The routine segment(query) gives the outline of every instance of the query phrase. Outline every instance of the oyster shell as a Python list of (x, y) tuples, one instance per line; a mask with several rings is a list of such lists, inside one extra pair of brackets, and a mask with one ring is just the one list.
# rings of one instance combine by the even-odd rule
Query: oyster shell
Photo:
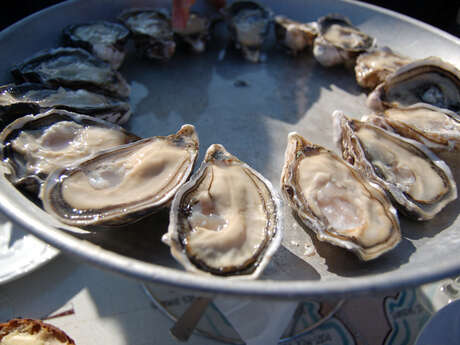
[(269, 32), (272, 20), (272, 12), (267, 8), (255, 2), (249, 1), (236, 1), (231, 4), (222, 11), (225, 17), (226, 23), (236, 47), (242, 51), (244, 57), (251, 62), (258, 62), (262, 59), (260, 52), (262, 47)]
[(72, 25), (67, 26), (63, 31), (63, 41), (65, 45), (83, 48), (111, 65), (113, 69), (118, 69), (123, 63), (125, 56), (125, 45), (131, 32), (121, 24), (104, 21), (100, 22)]
[(159, 9), (129, 9), (120, 14), (119, 19), (131, 32), (138, 52), (143, 56), (150, 59), (167, 60), (171, 58), (175, 53), (176, 45), (174, 38), (174, 33), (172, 28), (170, 15), (165, 10)]
[(320, 146), (311, 143), (297, 133), (293, 132), (288, 135), (288, 142), (281, 179), (281, 189), (283, 196), (302, 222), (315, 232), (319, 240), (328, 242), (352, 251), (363, 260), (371, 260), (392, 249), (398, 244), (401, 238), (401, 234), (396, 211), (383, 191), (376, 185), (369, 182), (347, 163), (330, 151)]
[(454, 66), (437, 57), (430, 57), (425, 59), (417, 60), (402, 67), (392, 74), (369, 95), (367, 102), (369, 107), (377, 111), (392, 107), (406, 107), (418, 103), (427, 103), (437, 107), (451, 110), (456, 112), (460, 112), (460, 71)]
[(222, 145), (214, 144), (209, 147), (199, 171), (177, 193), (172, 203), (169, 229), (163, 239), (171, 248), (172, 255), (189, 271), (224, 276), (232, 276), (256, 278), (266, 266), (271, 257), (280, 245), (281, 235), (280, 201), (270, 182), (253, 169), (226, 151)]
[(129, 104), (116, 98), (107, 96), (82, 89), (73, 90), (60, 87), (56, 89), (47, 87), (41, 84), (33, 83), (25, 83), (18, 85), (11, 84), (0, 86), (0, 128), (3, 128), (10, 123), (21, 116), (43, 112), (52, 108), (68, 110), (69, 111), (92, 116), (111, 122), (121, 124), (125, 123), (131, 115), (131, 108)]
[(188, 178), (192, 171), (198, 152), (198, 139), (193, 125), (184, 125), (177, 133), (164, 137), (152, 137), (103, 151), (86, 160), (78, 162), (72, 166), (55, 170), (47, 179), (41, 188), (40, 195), (45, 210), (64, 223), (77, 226), (89, 226), (100, 225), (109, 226), (126, 224), (135, 222), (163, 207), (168, 206), (177, 190)]
[(83, 158), (88, 157), (101, 150), (135, 141), (139, 138), (114, 124), (88, 116), (65, 111), (53, 109), (42, 114), (25, 116), (16, 120), (6, 127), (0, 134), (1, 154), (2, 163), (9, 169), (8, 179), (16, 186), (33, 194), (37, 193), (39, 187), (50, 173), (56, 168), (63, 167)]
[(314, 41), (313, 50), (313, 55), (320, 64), (327, 67), (343, 64), (350, 65), (354, 64), (356, 57), (360, 54), (372, 48), (375, 43), (375, 39), (364, 33), (352, 25), (348, 18), (340, 15), (330, 15), (319, 18), (317, 22), (319, 34)]
[(275, 32), (278, 43), (283, 46), (294, 56), (307, 48), (312, 46), (314, 40), (318, 33), (316, 23), (303, 23), (292, 20), (283, 16), (275, 16), (274, 20), (275, 26)]
[(38, 82), (51, 87), (55, 87), (62, 86), (74, 89), (84, 89), (124, 99), (129, 97), (130, 90), (128, 85), (124, 78), (108, 64), (83, 49), (66, 47), (46, 50), (40, 52), (16, 66), (12, 70), (13, 76), (20, 82)]
[(355, 72), (357, 82), (361, 87), (374, 89), (376, 86), (385, 81), (386, 77), (397, 70), (399, 68), (413, 61), (413, 59), (403, 56), (386, 47), (382, 47), (359, 55), (356, 61)]
[(210, 38), (210, 33), (211, 21), (206, 17), (194, 12), (190, 12), (188, 20), (186, 26), (182, 29), (176, 28), (174, 31), (177, 36), (189, 46), (196, 53), (200, 53), (205, 51), (207, 42)]
[(338, 140), (344, 159), (355, 166), (361, 173), (387, 191), (403, 213), (417, 220), (429, 220), (442, 210), (447, 204), (457, 198), (457, 188), (451, 172), (448, 166), (423, 145), (417, 142), (386, 131), (369, 123), (347, 118), (342, 112), (336, 111), (333, 115)]

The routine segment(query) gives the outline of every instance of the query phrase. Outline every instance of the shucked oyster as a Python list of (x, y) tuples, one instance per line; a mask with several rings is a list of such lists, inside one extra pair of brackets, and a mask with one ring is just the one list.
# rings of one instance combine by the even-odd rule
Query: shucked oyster
[(328, 67), (343, 64), (352, 65), (358, 55), (370, 49), (375, 43), (375, 39), (362, 32), (357, 28), (352, 25), (348, 18), (338, 15), (329, 15), (318, 19), (318, 26), (319, 34), (314, 41), (313, 52), (315, 59), (322, 65)]
[(280, 244), (281, 236), (280, 201), (269, 181), (253, 169), (226, 151), (223, 146), (215, 144), (209, 147), (204, 160), (198, 172), (180, 189), (175, 197), (171, 208), (169, 229), (163, 240), (170, 246), (172, 255), (189, 271), (226, 276), (234, 275), (255, 278), (260, 274)]
[(272, 18), (272, 12), (258, 3), (250, 1), (236, 1), (223, 10), (228, 28), (231, 34), (236, 47), (241, 50), (245, 58), (252, 62), (259, 62), (261, 58), (260, 53), (261, 48), (269, 32)]
[(117, 125), (91, 117), (60, 110), (53, 110), (37, 115), (28, 115), (18, 119), (6, 127), (0, 134), (1, 154), (1, 159), (10, 171), (8, 178), (14, 185), (36, 194), (41, 183), (45, 180), (49, 173), (57, 168), (64, 167), (83, 158), (88, 157), (101, 150), (131, 142), (140, 139), (136, 136), (129, 133)]
[(121, 74), (111, 68), (110, 65), (83, 49), (82, 48), (59, 48), (42, 51), (12, 69), (12, 73), (19, 82), (38, 82), (51, 87), (65, 86), (74, 89), (87, 89), (91, 91), (102, 93), (120, 98), (128, 98), (130, 91), (129, 86)]
[(188, 45), (191, 47), (194, 52), (199, 53), (203, 52), (206, 48), (206, 44), (210, 37), (210, 33), (211, 21), (206, 17), (197, 13), (191, 12), (189, 15), (185, 28), (181, 29), (177, 28), (174, 31), (176, 35)]
[(104, 61), (109, 62), (113, 69), (118, 69), (124, 61), (125, 55), (125, 51), (124, 47), (127, 42), (130, 33), (128, 29), (121, 24), (104, 21), (93, 23), (70, 25), (63, 29), (63, 40), (65, 45), (80, 47), (87, 50)]
[(425, 59), (417, 60), (400, 68), (391, 75), (370, 94), (368, 98), (368, 103), (369, 107), (377, 111), (390, 107), (406, 107), (418, 103), (427, 103), (437, 107), (451, 110), (456, 112), (460, 112), (460, 71), (454, 66), (436, 57), (430, 57)]
[(399, 243), (401, 236), (399, 224), (395, 209), (383, 191), (377, 186), (368, 182), (353, 168), (330, 151), (311, 143), (296, 133), (290, 133), (285, 154), (285, 161), (281, 178), (281, 189), (284, 197), (299, 217), (309, 228), (315, 232), (319, 240), (326, 241), (354, 252), (363, 260), (371, 260), (395, 247)]
[(314, 40), (318, 33), (316, 23), (303, 23), (292, 20), (283, 16), (275, 16), (274, 20), (275, 26), (275, 32), (278, 43), (287, 48), (292, 55), (296, 55), (307, 48), (312, 46)]
[(43, 185), (40, 194), (45, 210), (66, 224), (78, 226), (103, 225), (119, 225), (134, 222), (169, 204), (178, 189), (188, 178), (192, 171), (198, 152), (198, 139), (193, 125), (184, 125), (177, 133), (164, 137), (152, 137), (103, 151), (88, 159), (62, 169), (55, 170), (47, 179)]
[(165, 10), (149, 9), (131, 9), (122, 12), (119, 18), (131, 31), (137, 50), (141, 55), (150, 59), (167, 60), (175, 54), (176, 44), (174, 40), (174, 35), (169, 14)]
[(417, 142), (386, 131), (371, 124), (348, 118), (340, 111), (336, 111), (333, 115), (337, 136), (337, 140), (341, 148), (344, 159), (351, 163), (368, 178), (379, 185), (387, 191), (405, 214), (417, 220), (427, 220), (432, 218), (450, 202), (457, 198), (457, 188), (449, 167), (423, 145)]
[(361, 87), (374, 89), (376, 86), (385, 81), (386, 77), (397, 70), (399, 68), (413, 61), (413, 60), (397, 53), (387, 47), (377, 49), (359, 55), (356, 61), (355, 72), (357, 82)]
[(425, 145), (432, 150), (436, 152), (443, 151), (460, 151), (460, 115), (447, 109), (443, 109), (432, 106), (428, 104), (421, 103), (405, 108), (389, 108), (384, 110), (382, 114), (385, 122), (384, 126), (389, 126), (392, 130), (405, 137), (416, 140)]
[(73, 90), (60, 87), (56, 89), (47, 87), (41, 84), (35, 83), (26, 83), (18, 85), (9, 84), (0, 87), (0, 128), (3, 128), (10, 123), (21, 116), (43, 112), (51, 108), (68, 110), (69, 111), (93, 116), (111, 122), (121, 124), (126, 122), (129, 118), (131, 114), (131, 107), (128, 103), (115, 98), (96, 93), (83, 89)]

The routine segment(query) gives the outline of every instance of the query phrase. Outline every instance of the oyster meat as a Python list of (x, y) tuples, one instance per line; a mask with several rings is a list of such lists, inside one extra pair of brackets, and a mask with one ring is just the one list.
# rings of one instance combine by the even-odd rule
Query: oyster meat
[(209, 147), (199, 171), (179, 190), (174, 199), (171, 208), (169, 229), (163, 239), (171, 248), (172, 255), (189, 271), (222, 276), (232, 276), (257, 278), (281, 243), (280, 201), (270, 182), (253, 169), (226, 151), (222, 145), (214, 144)]
[(369, 107), (377, 111), (392, 107), (406, 107), (418, 103), (425, 103), (456, 112), (460, 112), (460, 71), (453, 65), (437, 57), (430, 57), (428, 58), (414, 61), (400, 68), (392, 74), (369, 95), (367, 102)]
[(91, 226), (100, 225), (109, 226), (126, 224), (135, 222), (163, 207), (168, 206), (177, 190), (188, 178), (192, 171), (198, 152), (198, 139), (193, 125), (184, 125), (177, 133), (164, 137), (160, 136), (144, 139), (100, 152), (86, 160), (78, 162), (70, 167), (58, 169), (51, 173), (41, 188), (40, 195), (45, 210), (64, 223), (77, 226)]
[(314, 41), (313, 50), (313, 55), (320, 64), (326, 67), (329, 67), (342, 64), (353, 65), (357, 56), (373, 47), (375, 43), (375, 39), (364, 33), (352, 25), (348, 18), (340, 15), (329, 15), (319, 18), (317, 22), (319, 34)]
[(131, 31), (137, 50), (140, 55), (150, 59), (167, 60), (171, 58), (174, 54), (176, 49), (176, 44), (174, 40), (174, 33), (172, 28), (170, 15), (167, 11), (160, 9), (130, 9), (120, 13), (119, 20)]
[(109, 64), (101, 60), (83, 49), (66, 47), (47, 50), (38, 53), (12, 69), (13, 76), (20, 82), (37, 82), (52, 87), (57, 87), (61, 86), (76, 89), (81, 89), (81, 88), (119, 98), (124, 99), (129, 97), (130, 90), (127, 83), (120, 73), (112, 69)]
[(457, 188), (451, 172), (448, 166), (423, 145), (417, 142), (386, 131), (369, 123), (347, 118), (342, 112), (336, 111), (333, 115), (338, 141), (344, 158), (352, 164), (368, 178), (379, 185), (388, 192), (391, 197), (397, 204), (399, 209), (406, 215), (417, 220), (430, 220), (449, 203), (457, 198)]
[(118, 69), (123, 63), (125, 56), (125, 48), (130, 32), (127, 28), (120, 24), (106, 21), (102, 21), (93, 23), (70, 25), (63, 29), (63, 40), (65, 45), (82, 48), (87, 50), (104, 61), (109, 63), (114, 69)]
[(1, 160), (10, 172), (8, 177), (11, 182), (20, 188), (24, 188), (27, 191), (36, 194), (39, 187), (53, 169), (67, 166), (78, 160), (88, 157), (101, 150), (135, 141), (139, 138), (114, 124), (88, 116), (65, 111), (53, 109), (42, 114), (25, 116), (16, 120), (6, 127), (0, 134), (1, 152)]
[(274, 20), (275, 26), (275, 31), (277, 42), (288, 50), (290, 54), (295, 56), (307, 48), (313, 46), (313, 42), (318, 33), (316, 23), (303, 23), (292, 20), (283, 16), (275, 16)]
[(210, 33), (211, 21), (206, 17), (197, 13), (191, 12), (187, 22), (185, 28), (181, 29), (177, 28), (174, 31), (177, 36), (189, 46), (190, 46), (193, 51), (197, 53), (205, 52), (207, 42), (210, 38)]
[(413, 61), (413, 59), (403, 56), (386, 47), (382, 47), (359, 55), (356, 61), (355, 70), (355, 74), (357, 82), (361, 87), (366, 88), (374, 89), (376, 86), (385, 81), (386, 77), (397, 70), (399, 68)]
[(425, 145), (432, 150), (436, 152), (445, 151), (460, 151), (460, 115), (447, 109), (443, 109), (432, 106), (428, 104), (420, 103), (406, 108), (389, 108), (383, 111), (384, 120), (386, 125), (402, 136), (416, 140)]
[(328, 242), (352, 251), (363, 260), (371, 260), (392, 249), (399, 243), (401, 236), (397, 212), (383, 191), (376, 185), (369, 182), (356, 170), (332, 152), (320, 146), (311, 143), (297, 133), (293, 132), (289, 134), (281, 180), (281, 189), (285, 199), (303, 223), (316, 233), (319, 240)]
[(259, 62), (261, 59), (261, 49), (268, 35), (272, 20), (272, 12), (267, 8), (255, 2), (249, 1), (235, 1), (223, 10), (226, 22), (231, 35), (236, 47), (242, 51), (244, 57), (251, 62)]
[(0, 86), (0, 128), (3, 128), (10, 123), (21, 116), (43, 112), (52, 108), (58, 109), (62, 109), (77, 113), (89, 115), (111, 122), (121, 124), (125, 123), (131, 115), (131, 107), (128, 103), (116, 98), (96, 93), (83, 89), (72, 90), (61, 87), (57, 88), (50, 88), (38, 83), (25, 83), (18, 85), (11, 84)]

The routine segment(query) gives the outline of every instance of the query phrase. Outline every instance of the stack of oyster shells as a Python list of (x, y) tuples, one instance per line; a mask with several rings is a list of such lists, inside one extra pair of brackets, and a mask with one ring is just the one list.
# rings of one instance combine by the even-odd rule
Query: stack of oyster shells
[(251, 1), (235, 1), (213, 19), (192, 12), (185, 29), (173, 31), (169, 13), (162, 9), (130, 9), (120, 13), (119, 22), (101, 22), (69, 26), (63, 30), (63, 47), (42, 51), (14, 67), (12, 71), (17, 83), (0, 87), (0, 125), (4, 128), (0, 136), (2, 160), (11, 182), (61, 222), (90, 230), (133, 223), (162, 208), (170, 207), (170, 225), (162, 240), (170, 246), (172, 255), (189, 271), (220, 276), (254, 279), (260, 275), (280, 245), (283, 228), (280, 197), (270, 181), (217, 143), (209, 147), (200, 168), (193, 174), (199, 148), (199, 139), (193, 125), (185, 124), (174, 134), (142, 139), (120, 127), (131, 117), (128, 83), (118, 71), (124, 60), (127, 40), (132, 37), (139, 57), (164, 61), (171, 59), (180, 44), (197, 53), (203, 52), (218, 20), (225, 22), (234, 45), (247, 61), (256, 63), (264, 60), (263, 48), (273, 24), (278, 45), (294, 56), (310, 48), (315, 59), (324, 67), (342, 65), (355, 71), (358, 84), (371, 90), (368, 104), (376, 113), (360, 121), (348, 117), (340, 111), (334, 112), (335, 136), (343, 157), (311, 142), (298, 133), (289, 134), (281, 180), (281, 193), (300, 221), (308, 226), (320, 239), (353, 251), (362, 260), (374, 259), (394, 248), (401, 239), (398, 211), (420, 222), (432, 218), (457, 196), (456, 185), (449, 167), (431, 151), (459, 150), (460, 74), (455, 67), (437, 58), (413, 61), (385, 47), (379, 49), (374, 38), (362, 32), (342, 15), (325, 16), (312, 23), (302, 23), (283, 16), (275, 16), (270, 9)]

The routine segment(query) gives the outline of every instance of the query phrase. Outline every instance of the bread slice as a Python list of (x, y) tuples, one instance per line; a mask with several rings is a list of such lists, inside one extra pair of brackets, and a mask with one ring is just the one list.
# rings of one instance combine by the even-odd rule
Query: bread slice
[(0, 345), (75, 345), (75, 343), (65, 332), (54, 326), (38, 320), (30, 319), (13, 319), (5, 323), (0, 323)]

